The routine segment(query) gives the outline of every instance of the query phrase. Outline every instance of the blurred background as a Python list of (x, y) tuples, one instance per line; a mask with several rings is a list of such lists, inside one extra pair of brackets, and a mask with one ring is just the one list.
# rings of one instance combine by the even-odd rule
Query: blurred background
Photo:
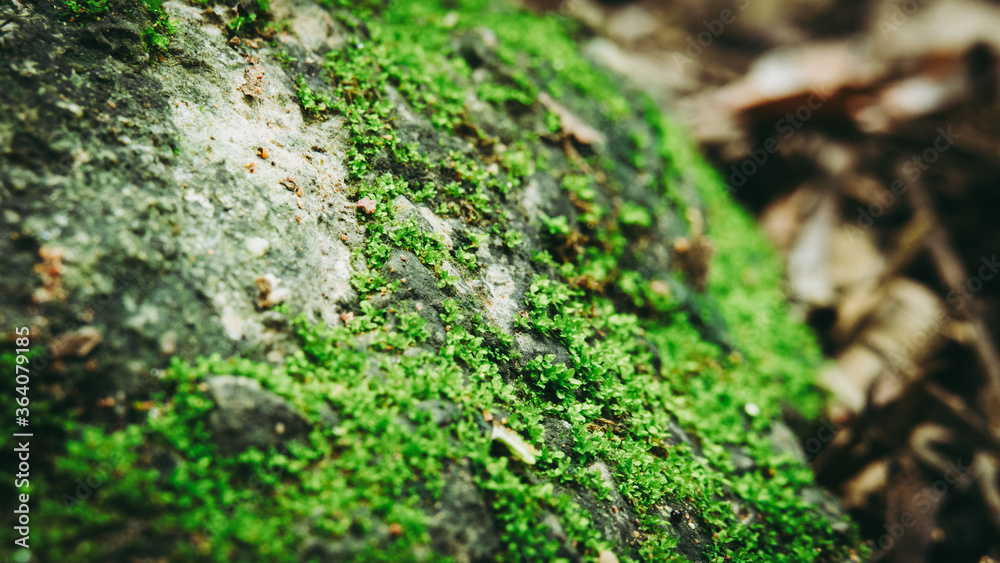
[(870, 559), (891, 562), (988, 562), (1000, 560), (1000, 355), (997, 350), (1000, 321), (1000, 127), (998, 56), (1000, 52), (1000, 2), (980, 0), (691, 0), (662, 1), (526, 0), (531, 8), (574, 18), (590, 36), (585, 48), (594, 59), (630, 78), (685, 124), (733, 193), (752, 213), (786, 260), (788, 289), (798, 314), (814, 328), (831, 362), (819, 378), (833, 398), (827, 416), (819, 425), (792, 420), (820, 483), (835, 492), (860, 524), (874, 551)]

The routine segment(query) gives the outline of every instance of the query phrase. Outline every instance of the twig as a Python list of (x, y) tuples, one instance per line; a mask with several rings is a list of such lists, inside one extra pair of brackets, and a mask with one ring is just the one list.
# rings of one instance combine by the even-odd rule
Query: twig
[(925, 390), (958, 420), (964, 428), (964, 432), (970, 432), (980, 439), (983, 443), (978, 445), (977, 450), (987, 450), (996, 456), (1000, 456), (1000, 441), (989, 429), (988, 423), (969, 409), (965, 399), (948, 391), (936, 383), (929, 381), (924, 381)]
[[(918, 216), (926, 217), (930, 223), (925, 243), (940, 277), (949, 290), (960, 292), (967, 279), (965, 269), (950, 243), (948, 235), (934, 211), (932, 199), (925, 186), (919, 182), (914, 182), (911, 186), (911, 196), (909, 200)], [(985, 391), (986, 413), (990, 420), (990, 428), (994, 436), (1000, 435), (1000, 354), (994, 344), (988, 328), (978, 309), (974, 305), (966, 308), (968, 321), (972, 328), (974, 348), (986, 375)]]

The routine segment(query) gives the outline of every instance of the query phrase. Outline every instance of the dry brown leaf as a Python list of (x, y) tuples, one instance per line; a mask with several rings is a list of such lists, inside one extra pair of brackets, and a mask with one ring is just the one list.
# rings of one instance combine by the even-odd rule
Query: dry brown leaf
[(81, 358), (86, 356), (102, 341), (103, 337), (100, 331), (96, 327), (87, 326), (80, 329), (63, 334), (55, 338), (50, 345), (50, 350), (56, 359), (69, 356)]

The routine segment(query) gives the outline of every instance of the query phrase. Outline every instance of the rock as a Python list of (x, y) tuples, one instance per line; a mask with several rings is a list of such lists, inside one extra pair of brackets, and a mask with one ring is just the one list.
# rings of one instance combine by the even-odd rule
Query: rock
[(282, 303), (291, 296), (291, 291), (287, 288), (279, 287), (280, 281), (277, 277), (272, 274), (266, 274), (256, 278), (255, 281), (259, 292), (256, 301), (256, 305), (258, 309), (268, 309)]
[(358, 201), (356, 205), (358, 209), (359, 209), (370, 215), (375, 213), (377, 205), (376, 201), (368, 197), (364, 197)]
[(244, 80), (238, 89), (246, 96), (252, 98), (261, 98), (264, 94), (264, 68), (260, 65), (256, 63), (246, 67), (244, 71)]
[(326, 403), (321, 403), (319, 407), (319, 413), (320, 421), (329, 429), (336, 429), (341, 423), (341, 417)]
[(116, 58), (131, 62), (140, 62), (148, 59), (148, 53), (142, 37), (142, 30), (136, 25), (113, 16), (105, 18), (103, 21), (92, 24), (86, 28), (87, 42), (91, 45), (106, 51)]
[(265, 255), (270, 245), (269, 241), (261, 237), (248, 237), (245, 242), (246, 249), (252, 257), (261, 257)]
[(437, 425), (441, 426), (445, 426), (456, 421), (460, 412), (458, 407), (455, 404), (446, 402), (439, 399), (432, 399), (434, 400), (422, 401), (416, 404), (418, 409), (429, 414), (432, 422)]
[(430, 517), (428, 523), (435, 551), (454, 557), (461, 561), (478, 561), (489, 559), (499, 546), (500, 538), (495, 527), (490, 508), (478, 492), (468, 464), (463, 462), (446, 469), (443, 476), (450, 485), (443, 492), (437, 508)]
[[(815, 406), (810, 377), (820, 359), (783, 304), (780, 272), (764, 241), (660, 110), (581, 56), (572, 26), (500, 6), (466, 14), (437, 1), (395, 0), (391, 18), (372, 5), (277, 0), (201, 9), (179, 1), (165, 4), (175, 33), (144, 47), (147, 59), (114, 54), (155, 23), (149, 9), (133, 15), (120, 47), (93, 34), (97, 19), (68, 26), (50, 6), (24, 5), (0, 48), (0, 198), (8, 221), (0, 224), (0, 318), (30, 329), (31, 348), (67, 340), (71, 356), (34, 355), (31, 370), (50, 397), (45, 423), (73, 430), (37, 436), (39, 486), (57, 493), (105, 456), (122, 466), (87, 500), (87, 520), (55, 501), (32, 507), (56, 530), (33, 548), (39, 560), (186, 559), (222, 555), (234, 560), (583, 560), (757, 558), (789, 559), (797, 552), (832, 561), (856, 546), (822, 519), (801, 465), (768, 453), (753, 434), (782, 401)], [(109, 12), (125, 13), (126, 0), (109, 0)], [(0, 3), (0, 22), (14, 9)]]
[(236, 454), (253, 447), (263, 451), (286, 441), (303, 437), (308, 431), (309, 425), (306, 419), (288, 402), (261, 387), (260, 383), (248, 378), (229, 375), (219, 375), (206, 378), (208, 394), (215, 404), (215, 408), (209, 416), (209, 425), (215, 442), (224, 454)]

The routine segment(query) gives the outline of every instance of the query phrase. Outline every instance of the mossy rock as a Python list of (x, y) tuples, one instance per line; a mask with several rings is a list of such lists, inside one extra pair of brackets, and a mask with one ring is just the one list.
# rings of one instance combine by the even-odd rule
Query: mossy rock
[[(286, 2), (232, 8), (167, 2), (151, 19), (166, 36), (124, 47), (98, 40), (109, 18), (76, 18), (63, 2), (0, 7), (0, 108), (0, 178), (3, 329), (13, 343), (14, 327), (31, 327), (31, 550), (14, 553), (15, 561), (400, 561), (451, 560), (858, 561), (857, 533), (834, 502), (816, 488), (799, 450), (785, 446), (782, 411), (815, 420), (823, 401), (812, 380), (821, 356), (806, 327), (788, 317), (778, 260), (712, 172), (653, 103), (580, 56), (584, 33), (569, 21), (496, 2)], [(260, 14), (252, 30), (229, 24), (250, 13)], [(13, 412), (16, 395), (3, 394), (2, 411)], [(14, 519), (6, 515), (4, 541), (11, 545)]]

